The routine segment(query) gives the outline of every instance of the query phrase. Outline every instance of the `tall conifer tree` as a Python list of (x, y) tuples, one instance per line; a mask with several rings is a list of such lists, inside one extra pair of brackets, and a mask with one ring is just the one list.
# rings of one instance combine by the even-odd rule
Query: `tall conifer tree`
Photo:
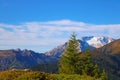
[(69, 41), (66, 48), (65, 52), (63, 54), (61, 59), (60, 60), (60, 66), (59, 71), (60, 73), (71, 74), (76, 74), (76, 64), (79, 59), (79, 55), (78, 57), (80, 51), (80, 47), (77, 38), (76, 40), (76, 35), (73, 33), (70, 40)]
[(93, 77), (98, 78), (100, 76), (99, 72), (99, 68), (98, 66), (93, 64), (92, 60), (92, 56), (91, 55), (90, 50), (86, 50), (83, 54), (83, 52), (80, 52), (80, 46), (77, 39), (76, 40), (76, 35), (73, 33), (70, 40), (69, 41), (67, 45), (66, 49), (61, 58), (60, 61), (59, 73), (70, 74), (78, 74), (82, 75), (86, 74), (84, 75), (95, 76)]

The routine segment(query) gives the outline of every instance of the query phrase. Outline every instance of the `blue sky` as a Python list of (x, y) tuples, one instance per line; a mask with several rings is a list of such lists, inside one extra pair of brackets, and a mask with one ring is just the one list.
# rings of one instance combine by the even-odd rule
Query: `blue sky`
[(31, 49), (38, 52), (44, 52), (49, 50), (55, 47), (60, 44), (62, 44), (69, 39), (70, 35), (72, 32), (76, 32), (78, 37), (79, 38), (83, 36), (109, 36), (115, 38), (120, 38), (119, 33), (120, 35), (120, 0), (0, 0), (0, 49), (5, 49), (18, 48), (25, 49), (23, 48)]
[(81, 21), (89, 23), (100, 24), (114, 24), (119, 23), (120, 19), (120, 0), (0, 0), (0, 22), (12, 23), (12, 24), (25, 22), (42, 21), (48, 21), (55, 20), (68, 19), (76, 21)]

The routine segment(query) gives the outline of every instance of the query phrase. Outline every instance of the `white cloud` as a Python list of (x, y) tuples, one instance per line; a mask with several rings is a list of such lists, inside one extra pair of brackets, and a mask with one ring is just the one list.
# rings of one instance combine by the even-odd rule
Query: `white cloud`
[[(67, 20), (60, 20), (56, 21), (40, 22), (28, 22), (18, 25), (14, 25), (2, 23), (0, 23), (0, 45), (8, 45), (13, 47), (14, 45), (19, 47), (20, 46), (26, 46), (27, 49), (27, 46), (45, 46), (48, 48), (47, 46), (56, 46), (63, 43), (69, 39), (70, 35), (72, 32), (76, 32), (78, 36), (79, 37), (92, 35), (95, 36), (110, 36), (114, 38), (120, 38), (120, 24), (101, 25), (90, 24), (82, 22), (79, 22)], [(4, 46), (3, 48), (0, 49), (4, 49)], [(37, 48), (36, 50), (38, 50)]]

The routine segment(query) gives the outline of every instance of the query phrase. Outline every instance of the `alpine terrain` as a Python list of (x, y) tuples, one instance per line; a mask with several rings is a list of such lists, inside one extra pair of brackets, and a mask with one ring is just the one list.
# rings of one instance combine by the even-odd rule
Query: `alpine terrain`
[[(81, 52), (86, 50), (87, 49), (93, 50), (97, 48), (99, 48), (113, 41), (114, 41), (114, 39), (109, 37), (104, 36), (100, 37), (88, 36), (90, 37), (83, 37), (80, 39), (78, 39), (79, 45), (80, 43), (80, 47), (81, 51), (80, 49)], [(50, 56), (54, 56), (60, 58), (65, 49), (65, 48), (67, 44), (67, 41), (65, 44), (58, 46), (52, 50), (45, 53), (45, 55)]]

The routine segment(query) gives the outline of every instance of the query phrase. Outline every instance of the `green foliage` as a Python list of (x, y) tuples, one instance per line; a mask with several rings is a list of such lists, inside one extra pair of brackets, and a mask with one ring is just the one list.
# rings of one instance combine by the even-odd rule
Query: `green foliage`
[(99, 65), (94, 65), (92, 61), (92, 56), (91, 58), (90, 50), (87, 50), (83, 53), (79, 54), (79, 60), (77, 61), (77, 65), (76, 69), (77, 73), (75, 74), (80, 74), (81, 75), (86, 74), (84, 75), (95, 76), (93, 77), (98, 78), (100, 75), (100, 70), (98, 66)]
[(100, 70), (97, 64), (94, 66), (93, 74), (95, 78), (101, 77), (100, 76)]
[(86, 51), (84, 52), (86, 53), (82, 53), (85, 55), (84, 60), (84, 65), (83, 63), (84, 68), (83, 69), (85, 74), (92, 76), (94, 74), (92, 74), (94, 69), (94, 65), (92, 61), (91, 54), (90, 56), (90, 51), (88, 50)]
[(24, 71), (20, 70), (22, 71), (18, 70), (16, 71), (8, 71), (0, 72), (0, 80), (49, 80), (53, 79), (53, 76), (50, 74), (40, 72), (34, 71)]
[(48, 74), (37, 72), (30, 72), (28, 73), (23, 75), (18, 77), (19, 78), (14, 79), (17, 80), (50, 80), (50, 78)]
[(76, 64), (79, 58), (78, 56), (79, 54), (79, 49), (80, 51), (79, 46), (79, 45), (75, 35), (73, 32), (71, 39), (69, 41), (65, 51), (63, 54), (61, 59), (60, 60), (60, 65), (59, 72), (62, 73), (71, 74), (75, 74), (76, 72)]
[(72, 74), (73, 75), (63, 74), (54, 74), (53, 79), (54, 80), (101, 80), (99, 79), (93, 79), (95, 78), (90, 76), (84, 75)]
[(81, 75), (75, 74), (71, 75), (65, 74), (49, 74), (41, 72), (35, 71), (26, 71), (19, 70), (15, 71), (6, 71), (0, 72), (0, 80), (100, 80), (98, 79), (94, 79), (94, 77), (89, 76), (85, 75)]
[(9, 71), (11, 70), (7, 71), (0, 72), (0, 80), (12, 80), (18, 77), (19, 76), (20, 76), (26, 72), (22, 71)]
[(105, 71), (104, 69), (101, 75), (101, 79), (104, 80), (108, 80), (108, 78)]
[(91, 55), (90, 50), (86, 50), (84, 53), (80, 53), (80, 47), (76, 38), (75, 34), (72, 34), (72, 36), (68, 43), (68, 44), (64, 53), (63, 54), (61, 59), (60, 60), (60, 66), (59, 71), (60, 73), (69, 74), (76, 74), (85, 75), (94, 76), (95, 78), (99, 78), (100, 76), (100, 70), (98, 66), (98, 65), (93, 64), (92, 58)]

